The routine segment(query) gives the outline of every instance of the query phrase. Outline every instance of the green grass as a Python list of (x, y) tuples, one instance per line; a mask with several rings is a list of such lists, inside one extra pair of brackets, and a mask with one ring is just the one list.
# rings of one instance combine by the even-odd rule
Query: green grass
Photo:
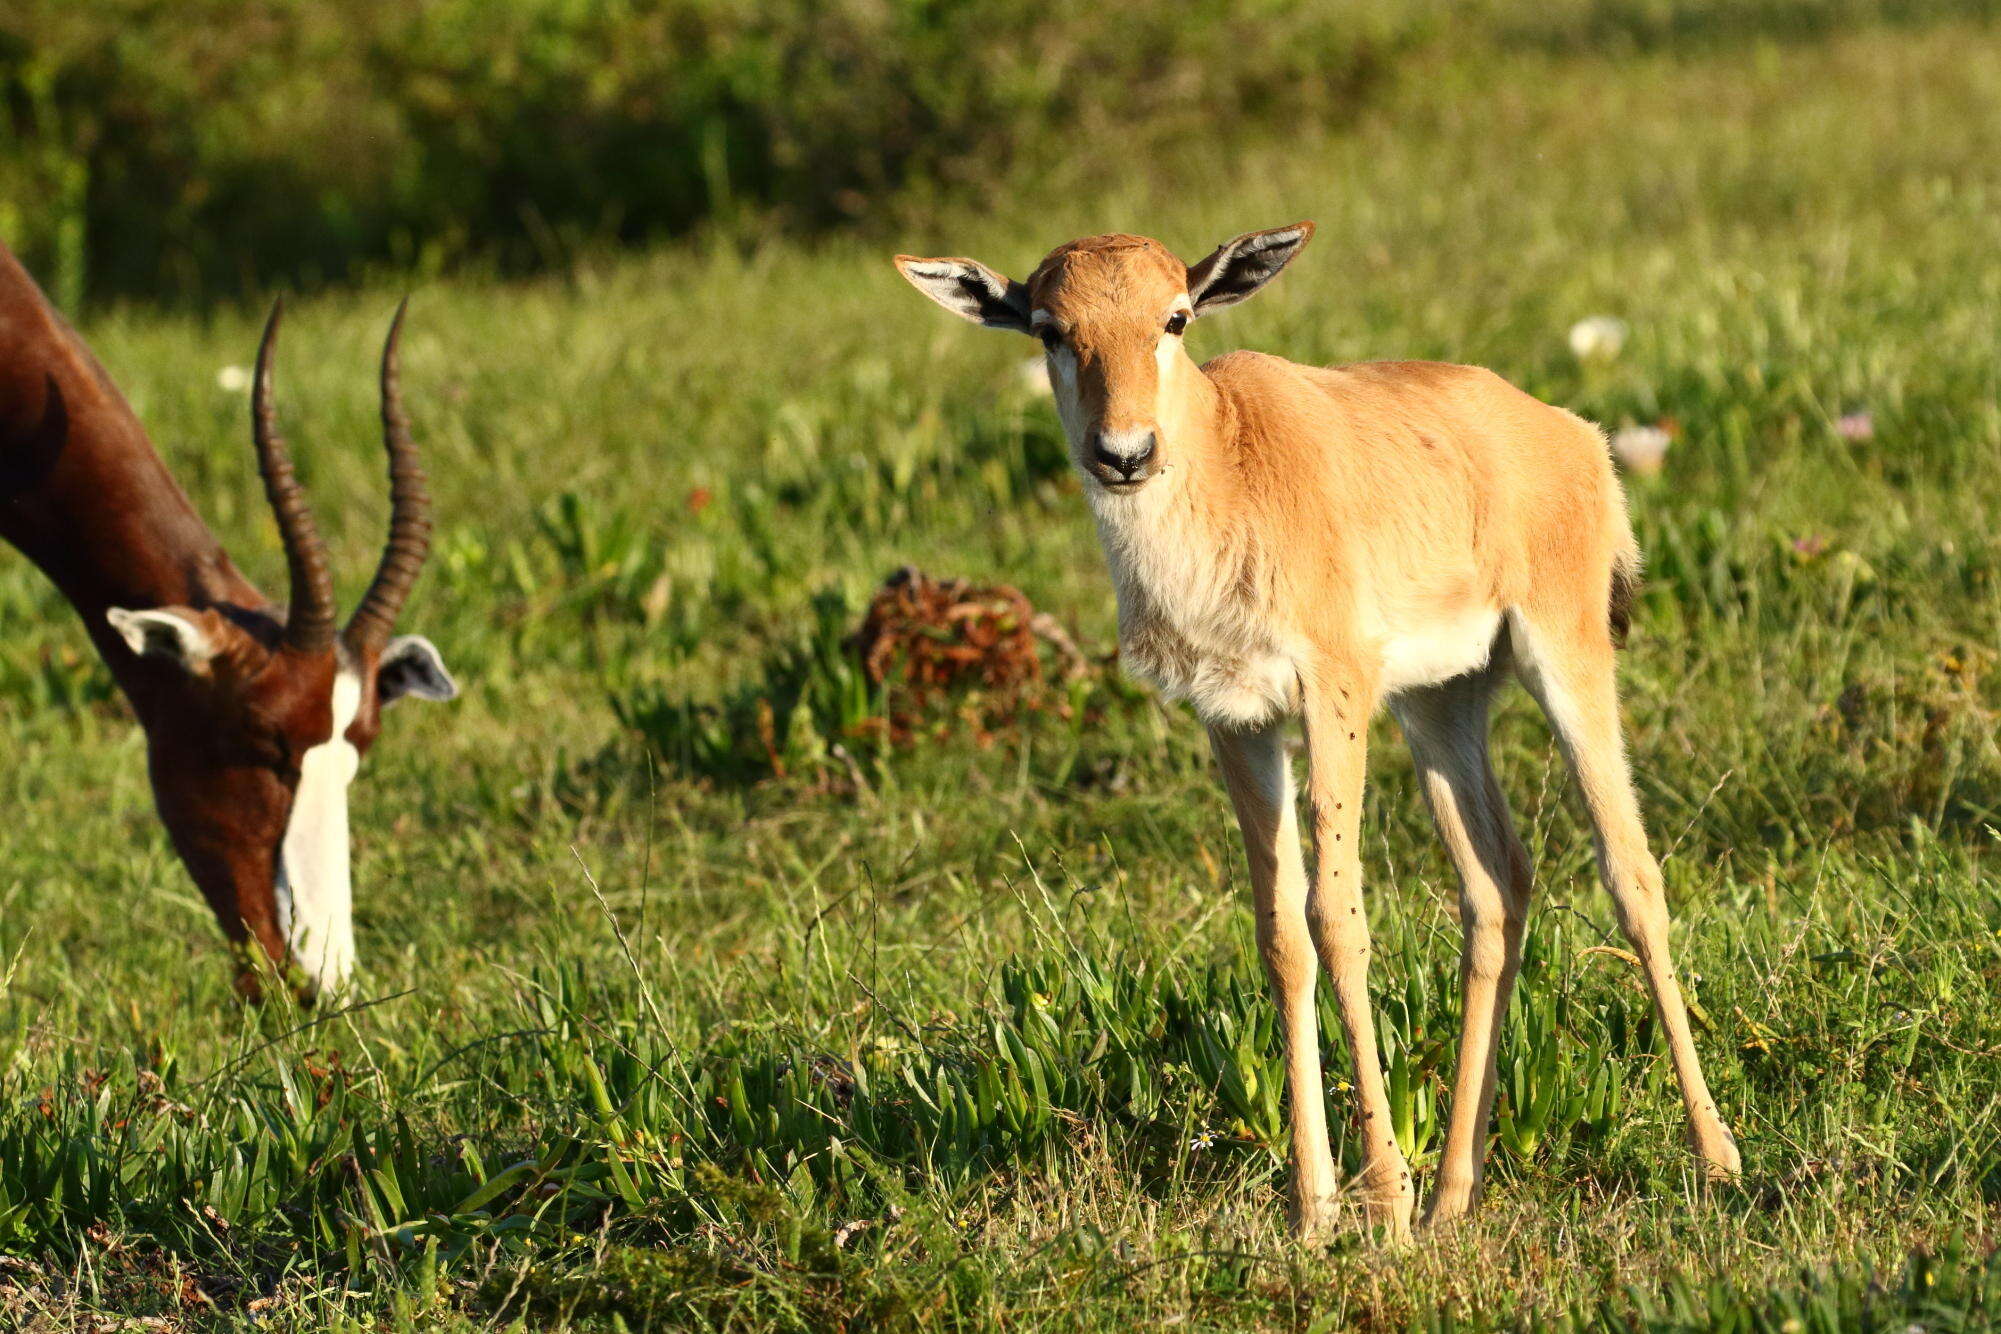
[[(1050, 407), (1017, 374), (1032, 348), (944, 320), (859, 241), (602, 257), (529, 285), (461, 279), (416, 292), (404, 372), (440, 498), (438, 554), (404, 622), (438, 641), (468, 692), (455, 706), (397, 709), (356, 793), (361, 997), (333, 1013), (237, 1007), (215, 930), (151, 816), (139, 740), (62, 603), (22, 561), (0, 561), (0, 809), (0, 1322), (99, 1328), (109, 1313), (220, 1327), (934, 1328), (1981, 1329), (2001, 1306), (2001, 908), (1990, 886), (2001, 789), (2001, 540), (1992, 532), (2001, 462), (2001, 32), (1975, 21), (1603, 57), (1553, 44), (1491, 61), (1438, 58), (1355, 128), (1278, 143), (1196, 143), (1094, 196), (1036, 193), (902, 242), (1022, 271), (1059, 239), (1114, 227), (1146, 230), (1191, 255), (1236, 231), (1313, 216), (1321, 233), (1272, 291), (1190, 335), (1198, 353), (1249, 345), (1312, 361), (1416, 355), (1479, 362), (1608, 425), (1676, 420), (1665, 475), (1630, 487), (1651, 574), (1624, 666), (1632, 752), (1678, 915), (1675, 938), (1716, 1092), (1745, 1152), (1741, 1187), (1697, 1184), (1640, 985), (1620, 958), (1561, 764), (1518, 692), (1498, 720), (1498, 764), (1538, 862), (1531, 962), (1506, 1035), (1489, 1202), (1470, 1224), (1396, 1248), (1351, 1231), (1310, 1250), (1284, 1241), (1277, 1049), (1251, 943), (1234, 830), (1193, 718), (1107, 682), (980, 745), (964, 727), (888, 750), (843, 731), (877, 704), (844, 677), (838, 634), (895, 566), (1015, 583), (1099, 650), (1112, 639), (1112, 599)], [(1431, 1166), (1456, 1028), (1454, 890), (1391, 727), (1379, 728), (1367, 828), (1379, 1013), (1408, 1149)], [(239, 561), (270, 584), (282, 568), (251, 468), (243, 403), (215, 375), (250, 358), (258, 311), (166, 316), (137, 307), (94, 314), (83, 328)], [(382, 510), (368, 366), (397, 292), (391, 286), (300, 302), (288, 322), (279, 401), (351, 594), (374, 556)], [(1597, 312), (1633, 326), (1617, 363), (1578, 367), (1564, 331)], [(742, 740), (762, 697), (785, 729), (785, 777)], [(1330, 1112), (1342, 1136), (1353, 1107), (1330, 1025)], [(1843, 439), (1836, 419), (1871, 412), (1873, 439)]]

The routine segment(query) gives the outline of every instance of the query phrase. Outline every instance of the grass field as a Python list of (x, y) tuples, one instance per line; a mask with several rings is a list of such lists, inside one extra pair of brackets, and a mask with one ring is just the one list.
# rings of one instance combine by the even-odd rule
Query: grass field
[[(360, 994), (333, 1012), (233, 1004), (228, 956), (150, 811), (140, 739), (64, 604), (11, 552), (0, 573), (0, 1323), (35, 1328), (712, 1328), (1905, 1330), (1986, 1329), (2001, 1314), (2001, 904), (1994, 895), (2001, 711), (2001, 27), (1971, 20), (1605, 56), (1553, 48), (1419, 66), (1354, 130), (1263, 144), (1200, 144), (1100, 193), (1039, 194), (885, 244), (710, 245), (591, 260), (534, 283), (436, 282), (415, 293), (404, 374), (440, 498), (437, 554), (403, 625), (434, 638), (468, 690), (454, 706), (397, 709), (355, 792)], [(1269, 293), (1191, 333), (1198, 355), (1249, 345), (1311, 362), (1412, 355), (1482, 363), (1608, 426), (1674, 422), (1664, 473), (1629, 483), (1650, 574), (1624, 664), (1629, 731), (1713, 1086), (1746, 1157), (1740, 1187), (1701, 1187), (1636, 972), (1621, 958), (1567, 781), (1543, 725), (1516, 691), (1499, 718), (1497, 763), (1539, 866), (1529, 965), (1506, 1031), (1488, 1203), (1470, 1223), (1397, 1247), (1351, 1232), (1307, 1250), (1284, 1239), (1277, 1047), (1253, 947), (1234, 827), (1194, 718), (1101, 675), (979, 728), (948, 710), (893, 747), (837, 641), (896, 566), (1014, 583), (1099, 654), (1112, 646), (1112, 596), (1051, 407), (1019, 373), (1034, 345), (955, 326), (899, 282), (886, 252), (968, 253), (1020, 274), (1052, 243), (1094, 230), (1145, 230), (1192, 257), (1232, 233), (1302, 217), (1320, 234)], [(1367, 827), (1379, 1014), (1405, 1145), (1422, 1170), (1439, 1145), (1457, 1016), (1455, 892), (1391, 725), (1379, 724)], [(237, 560), (272, 588), (282, 568), (224, 366), (249, 362), (260, 312), (110, 310), (82, 327)], [(352, 596), (380, 540), (370, 361), (400, 288), (388, 283), (294, 304), (281, 365), (280, 404)], [(1581, 366), (1565, 331), (1599, 313), (1632, 328), (1619, 358)], [(1331, 1023), (1329, 1114), (1344, 1135), (1352, 1098)]]

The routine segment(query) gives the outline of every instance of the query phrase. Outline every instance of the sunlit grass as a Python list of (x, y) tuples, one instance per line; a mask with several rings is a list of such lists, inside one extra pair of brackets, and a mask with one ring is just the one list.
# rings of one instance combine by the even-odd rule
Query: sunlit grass
[[(91, 1310), (298, 1328), (524, 1320), (595, 1327), (1373, 1328), (1575, 1320), (1573, 1327), (1972, 1328), (1991, 1315), (2001, 1156), (2001, 908), (1987, 885), (2001, 779), (1996, 743), (2001, 255), (2001, 47), (1988, 27), (1946, 25), (1685, 55), (1517, 55), (1496, 66), (1443, 65), (1354, 132), (1278, 145), (1195, 144), (1152, 178), (940, 222), (907, 248), (969, 254), (1018, 273), (1071, 233), (1145, 229), (1192, 255), (1232, 232), (1313, 216), (1320, 234), (1272, 291), (1190, 336), (1198, 353), (1247, 344), (1309, 360), (1415, 355), (1481, 362), (1603, 423), (1672, 429), (1661, 475), (1630, 483), (1650, 572), (1625, 665), (1629, 729), (1714, 1087), (1747, 1159), (1741, 1188), (1698, 1186), (1637, 979), (1622, 959), (1548, 735), (1517, 697), (1499, 717), (1498, 765), (1539, 867), (1531, 965), (1506, 1035), (1489, 1204), (1466, 1226), (1395, 1249), (1351, 1232), (1308, 1252), (1283, 1240), (1276, 1047), (1249, 937), (1234, 830), (1193, 719), (1109, 687), (1090, 728), (1039, 715), (1018, 734), (816, 760), (779, 782), (699, 756), (729, 752), (731, 711), (805, 675), (836, 738), (852, 701), (825, 656), (873, 585), (898, 565), (1015, 584), (1097, 648), (1111, 641), (1111, 593), (1049, 409), (1016, 374), (1030, 347), (941, 321), (862, 245), (667, 250), (515, 286), (464, 279), (415, 293), (404, 373), (440, 499), (438, 554), (404, 621), (439, 643), (468, 693), (450, 708), (396, 710), (356, 792), (361, 993), (336, 1012), (239, 1009), (214, 929), (150, 815), (140, 745), (60, 600), (19, 560), (0, 565), (0, 804), (0, 1254), (0, 1320), (83, 1323)], [(1379, 1014), (1406, 1146), (1423, 1168), (1437, 1146), (1457, 1016), (1453, 889), (1393, 734), (1380, 728), (1368, 831)], [(183, 318), (121, 309), (84, 329), (239, 562), (270, 584), (281, 567), (247, 450), (246, 403), (217, 374), (250, 354), (258, 311)], [(368, 363), (398, 293), (389, 284), (300, 304), (288, 324), (279, 401), (351, 595), (374, 557), (383, 515)], [(1617, 357), (1579, 363), (1568, 330), (1603, 313), (1631, 330)], [(1344, 1137), (1352, 1103), (1329, 1025), (1330, 1117)]]

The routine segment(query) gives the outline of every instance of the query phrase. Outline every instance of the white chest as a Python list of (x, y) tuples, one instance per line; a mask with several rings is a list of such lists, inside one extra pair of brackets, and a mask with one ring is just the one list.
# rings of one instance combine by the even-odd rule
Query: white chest
[(1171, 509), (1165, 504), (1146, 505), (1145, 493), (1132, 497), (1108, 497), (1096, 507), (1108, 564), (1119, 599), (1121, 657), (1126, 670), (1158, 687), (1169, 698), (1188, 700), (1205, 722), (1239, 727), (1258, 726), (1296, 712), (1299, 704), (1299, 655), (1267, 621), (1246, 604), (1236, 571), (1211, 548), (1188, 540), (1186, 527), (1174, 524)]
[(1275, 651), (1241, 651), (1198, 636), (1185, 636), (1169, 647), (1141, 639), (1133, 643), (1122, 639), (1124, 658), (1133, 673), (1151, 682), (1170, 698), (1188, 700), (1205, 723), (1242, 728), (1259, 727), (1297, 713), (1300, 705), (1298, 667), (1291, 657)]

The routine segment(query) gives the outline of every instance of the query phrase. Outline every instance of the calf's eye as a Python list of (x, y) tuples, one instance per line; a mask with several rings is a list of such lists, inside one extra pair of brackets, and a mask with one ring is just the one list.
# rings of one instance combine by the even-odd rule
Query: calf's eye
[(1183, 333), (1189, 321), (1187, 312), (1177, 310), (1168, 317), (1165, 328), (1169, 335), (1179, 336)]
[(1046, 350), (1053, 352), (1057, 350), (1061, 342), (1059, 334), (1052, 325), (1043, 325), (1037, 331), (1037, 335)]

